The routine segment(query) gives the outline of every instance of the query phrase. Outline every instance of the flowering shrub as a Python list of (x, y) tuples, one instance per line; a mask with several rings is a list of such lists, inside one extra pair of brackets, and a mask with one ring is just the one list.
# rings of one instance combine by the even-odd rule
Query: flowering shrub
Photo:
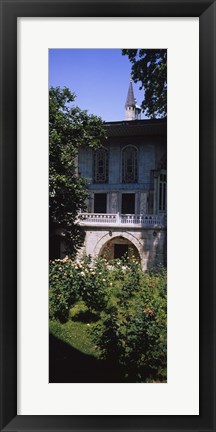
[(153, 273), (143, 272), (139, 263), (135, 259), (114, 260), (108, 263), (105, 258), (99, 258), (92, 264), (87, 257), (80, 262), (71, 260), (67, 258), (50, 262), (50, 318), (65, 321), (69, 318), (73, 320), (73, 313), (69, 310), (79, 300), (84, 312), (88, 309), (92, 313), (96, 312), (99, 318), (98, 323), (93, 326), (93, 336), (95, 344), (101, 352), (101, 357), (117, 364), (121, 371), (123, 379), (134, 382), (161, 381), (166, 380), (166, 330), (167, 326), (166, 317), (166, 284), (167, 280), (165, 269), (159, 269)]
[(94, 310), (99, 312), (105, 307), (106, 303), (106, 299), (108, 295), (108, 290), (107, 288), (109, 284), (109, 271), (106, 265), (106, 260), (99, 257), (95, 262), (93, 267), (91, 267), (89, 262), (84, 271), (85, 275), (79, 288), (80, 297), (86, 304), (90, 310)]
[(90, 310), (100, 311), (105, 307), (106, 297), (108, 293), (107, 288), (107, 282), (109, 278), (109, 271), (105, 264), (105, 259), (98, 259), (95, 263), (94, 268), (92, 268), (89, 258), (85, 257), (82, 261), (73, 261), (67, 257), (61, 260), (50, 261), (49, 278), (49, 287), (50, 291), (49, 300), (49, 313), (51, 319), (58, 319), (63, 322), (67, 320), (69, 316), (69, 310), (77, 300), (82, 299)]
[(136, 381), (157, 380), (162, 381), (166, 379), (166, 329), (167, 325), (166, 318), (166, 272), (164, 271), (156, 275), (150, 275), (147, 273), (143, 273), (138, 263), (134, 262), (128, 266), (124, 279), (122, 280), (118, 290), (115, 290), (115, 298), (110, 298), (106, 308), (101, 315), (101, 320), (98, 324), (94, 334), (95, 342), (101, 349), (103, 358), (107, 358), (111, 361), (116, 361), (121, 367), (122, 372), (125, 379), (132, 382)]
[(50, 261), (49, 272), (49, 314), (51, 319), (58, 319), (62, 322), (67, 321), (69, 314), (69, 309), (72, 304), (74, 304), (78, 297), (78, 280), (76, 272), (76, 268), (73, 262), (67, 258), (60, 260)]

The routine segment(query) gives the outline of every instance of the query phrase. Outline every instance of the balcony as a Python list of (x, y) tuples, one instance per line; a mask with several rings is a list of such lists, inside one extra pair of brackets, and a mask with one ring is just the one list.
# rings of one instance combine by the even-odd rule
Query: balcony
[(143, 227), (160, 228), (165, 226), (165, 219), (164, 215), (151, 215), (135, 214), (125, 215), (117, 213), (118, 214), (109, 214), (87, 213), (79, 213), (77, 223), (78, 221), (79, 225), (86, 226), (95, 226), (128, 227), (136, 227), (138, 228)]

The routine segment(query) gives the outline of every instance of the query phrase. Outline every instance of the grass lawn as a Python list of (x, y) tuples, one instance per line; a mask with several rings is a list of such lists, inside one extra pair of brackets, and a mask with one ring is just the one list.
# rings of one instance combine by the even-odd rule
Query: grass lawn
[(83, 353), (89, 355), (99, 358), (99, 351), (93, 342), (89, 329), (93, 327), (95, 323), (86, 323), (79, 321), (74, 321), (70, 320), (62, 325), (59, 321), (50, 321), (50, 333), (58, 339), (64, 342)]
[(119, 370), (107, 361), (100, 360), (100, 351), (95, 345), (92, 338), (91, 332), (94, 328), (95, 324), (98, 319), (95, 315), (90, 313), (88, 309), (84, 307), (82, 302), (78, 302), (70, 311), (70, 318), (66, 323), (62, 323), (52, 320), (49, 325), (50, 333), (49, 377), (49, 382), (78, 382), (93, 383), (121, 382), (122, 378)]

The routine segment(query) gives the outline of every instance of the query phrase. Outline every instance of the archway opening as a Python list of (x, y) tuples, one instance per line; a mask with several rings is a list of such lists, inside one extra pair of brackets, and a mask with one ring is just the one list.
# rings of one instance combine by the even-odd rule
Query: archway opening
[(125, 258), (129, 260), (135, 259), (139, 261), (140, 261), (140, 257), (139, 253), (137, 249), (132, 242), (125, 238), (121, 236), (117, 237), (115, 237), (107, 241), (103, 246), (100, 251), (99, 256), (103, 257), (104, 258), (108, 261), (110, 261), (114, 259), (121, 259)]

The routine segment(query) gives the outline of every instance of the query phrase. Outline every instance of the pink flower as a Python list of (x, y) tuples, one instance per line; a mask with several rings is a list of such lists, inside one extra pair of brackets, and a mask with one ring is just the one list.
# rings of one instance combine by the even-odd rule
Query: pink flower
[(152, 315), (153, 315), (154, 311), (153, 310), (149, 308), (145, 308), (143, 311), (143, 313), (147, 315), (147, 314)]

